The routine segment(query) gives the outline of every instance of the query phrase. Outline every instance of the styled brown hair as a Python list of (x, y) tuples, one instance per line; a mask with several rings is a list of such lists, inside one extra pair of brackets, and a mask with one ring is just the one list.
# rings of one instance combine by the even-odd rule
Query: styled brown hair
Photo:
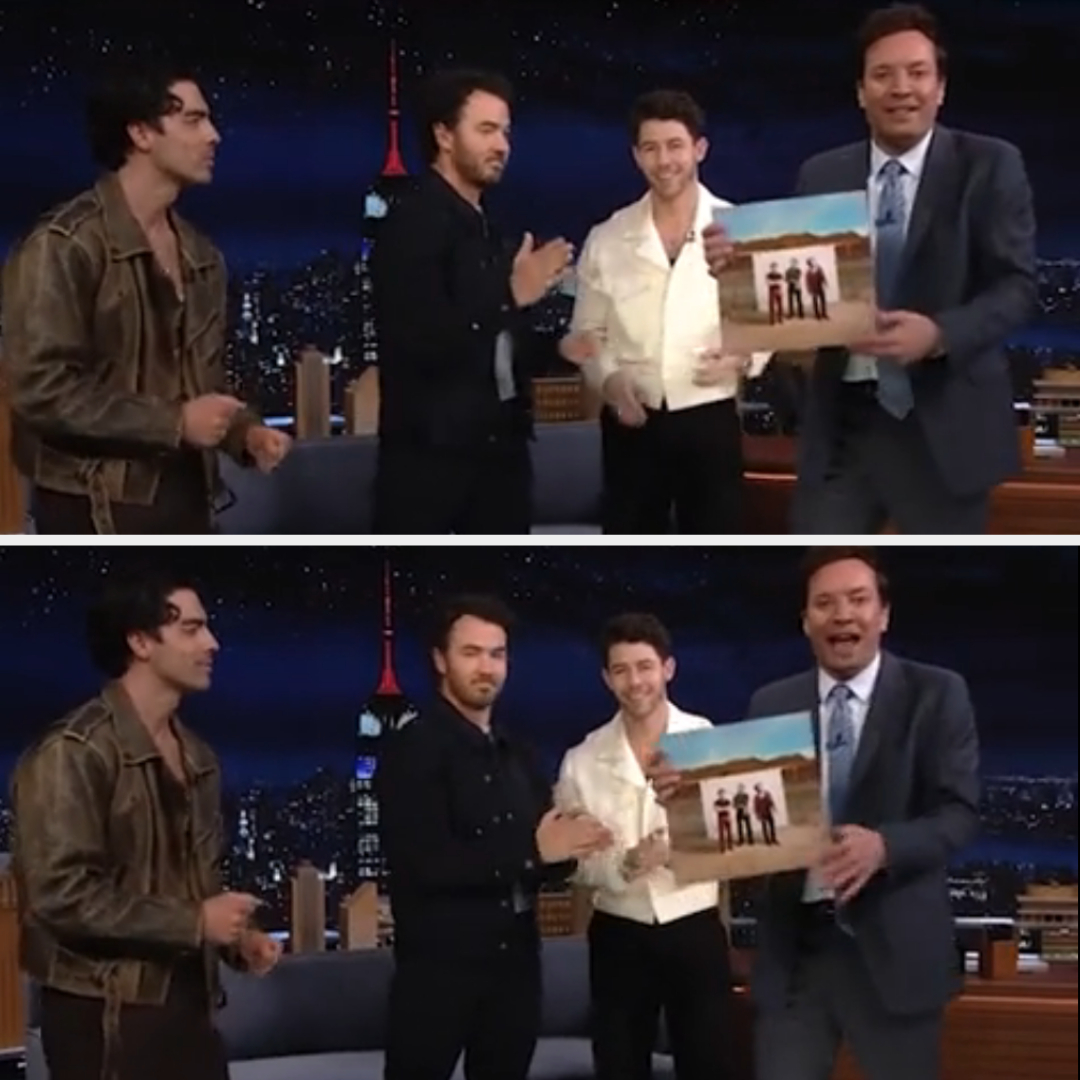
[(817, 547), (809, 549), (802, 562), (801, 572), (803, 591), (803, 605), (805, 609), (809, 593), (810, 582), (819, 571), (834, 563), (853, 559), (862, 562), (872, 570), (874, 574), (880, 599), (884, 606), (890, 603), (889, 582), (883, 570), (876, 550), (871, 547)]
[(884, 38), (907, 31), (917, 31), (933, 42), (939, 75), (945, 75), (947, 56), (937, 19), (929, 10), (920, 4), (906, 3), (895, 3), (888, 6), (876, 9), (868, 14), (861, 25), (857, 35), (858, 59), (858, 69), (860, 80), (864, 74), (866, 55), (873, 45)]
[(683, 123), (694, 142), (705, 134), (706, 118), (704, 111), (691, 95), (681, 90), (659, 89), (641, 95), (634, 102), (631, 108), (628, 123), (629, 134), (632, 144), (636, 146), (639, 139), (641, 126), (648, 120), (668, 120)]

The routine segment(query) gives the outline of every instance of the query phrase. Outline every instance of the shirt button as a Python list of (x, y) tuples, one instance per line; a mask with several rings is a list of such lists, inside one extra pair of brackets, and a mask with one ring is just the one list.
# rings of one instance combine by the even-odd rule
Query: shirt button
[(482, 835), (483, 831), (482, 827), (481, 826), (477, 826), (475, 830), (476, 835), (478, 836)]
[(474, 321), (474, 322), (470, 323), (470, 328), (474, 331), (479, 331), (480, 327), (479, 323)]
[(496, 815), (493, 816), (493, 823), (498, 824), (500, 823), (500, 816), (496, 814)]
[(484, 782), (486, 783), (490, 783), (492, 782), (492, 778), (490, 774), (485, 774), (484, 778)]
[(509, 907), (509, 903), (507, 900), (503, 900), (500, 902), (500, 906), (505, 909)]
[(499, 943), (499, 947), (500, 951), (505, 951), (507, 948), (507, 942), (503, 941)]
[(513, 816), (512, 812), (507, 812), (506, 816), (506, 820), (508, 821), (512, 821), (513, 820)]

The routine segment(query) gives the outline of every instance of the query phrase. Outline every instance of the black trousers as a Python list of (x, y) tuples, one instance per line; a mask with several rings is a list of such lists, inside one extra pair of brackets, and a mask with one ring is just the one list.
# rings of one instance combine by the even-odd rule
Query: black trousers
[(664, 924), (647, 925), (596, 911), (589, 926), (589, 958), (593, 1021), (593, 1043), (596, 1080), (652, 1080), (651, 1057), (656, 1044), (659, 1015), (663, 1009), (678, 1080), (730, 1080), (734, 1076), (730, 1026), (731, 978), (726, 932), (716, 910), (710, 909)]
[(541, 987), (539, 954), (534, 943), (513, 947), (503, 955), (474, 962), (409, 958), (397, 962), (391, 985), (384, 1080), (449, 1080), (463, 1053), (465, 1080), (526, 1080), (538, 1037), (540, 1019)]
[(608, 407), (601, 412), (604, 488), (602, 523), (606, 534), (664, 534), (670, 532), (673, 514), (676, 532), (684, 534), (735, 534), (741, 531), (743, 516), (743, 464), (740, 425), (734, 399), (675, 411), (647, 410), (646, 424), (636, 428), (621, 424)]
[(204, 993), (176, 987), (163, 1005), (121, 1005), (115, 1048), (111, 1055), (114, 1071), (106, 1075), (105, 1006), (103, 999), (77, 996), (46, 988), (41, 993), (41, 1029), (43, 1049), (51, 1080), (145, 1080), (229, 1080), (227, 1056)]
[(375, 532), (379, 534), (431, 535), (440, 534), (528, 534), (531, 526), (532, 466), (528, 441), (524, 435), (509, 434), (471, 448), (438, 448), (400, 444), (380, 444), (375, 485)]

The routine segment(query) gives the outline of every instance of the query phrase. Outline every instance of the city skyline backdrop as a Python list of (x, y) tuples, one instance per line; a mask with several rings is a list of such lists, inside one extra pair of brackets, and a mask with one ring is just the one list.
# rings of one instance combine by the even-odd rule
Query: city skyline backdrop
[[(334, 409), (342, 409), (345, 384), (372, 358), (362, 333), (368, 196), (389, 158), (390, 56), (393, 45), (401, 96), (400, 150), (408, 174), (421, 173), (413, 105), (422, 78), (434, 68), (468, 64), (502, 71), (515, 83), (513, 154), (504, 182), (491, 194), (490, 205), (512, 235), (531, 230), (541, 239), (561, 233), (580, 246), (589, 227), (641, 194), (642, 182), (631, 160), (624, 117), (635, 94), (661, 85), (690, 89), (708, 110), (711, 147), (702, 178), (716, 193), (736, 203), (789, 195), (799, 163), (817, 151), (863, 136), (865, 127), (854, 98), (853, 33), (871, 4), (847, 0), (801, 9), (777, 2), (635, 1), (518, 0), (514, 5), (393, 3), (358, 0), (194, 0), (162, 23), (158, 8), (103, 0), (80, 23), (61, 0), (0, 0), (0, 122), (5, 130), (6, 167), (0, 179), (0, 248), (6, 251), (43, 211), (89, 185), (95, 177), (82, 130), (82, 96), (91, 70), (109, 58), (150, 47), (194, 64), (210, 97), (224, 137), (213, 185), (184, 196), (181, 209), (222, 247), (231, 269), (229, 368), (236, 391), (272, 416), (292, 412), (293, 360), (308, 341), (339, 361), (333, 376)], [(1056, 135), (1072, 119), (1072, 100), (1060, 94), (1058, 72), (1069, 69), (1080, 38), (1080, 7), (1060, 0), (944, 0), (932, 6), (941, 18), (951, 47), (950, 82), (943, 122), (1007, 138), (1022, 147), (1031, 174), (1039, 220), (1041, 321), (1016, 339), (1024, 368), (1080, 359), (1080, 209), (1071, 180), (1080, 164), (1080, 147)], [(536, 311), (537, 372), (563, 371), (554, 344), (569, 319), (570, 299), (556, 296)]]
[[(563, 753), (615, 712), (602, 680), (596, 640), (604, 619), (623, 610), (653, 610), (673, 632), (677, 667), (671, 700), (718, 723), (742, 718), (750, 694), (766, 682), (806, 668), (812, 661), (799, 627), (799, 549), (434, 548), (0, 549), (0, 640), (0, 692), (6, 721), (0, 729), (0, 851), (10, 824), (6, 780), (18, 753), (48, 725), (97, 691), (100, 683), (85, 654), (81, 627), (87, 601), (106, 576), (116, 568), (158, 565), (195, 576), (222, 647), (210, 692), (187, 698), (181, 714), (221, 754), (233, 880), (271, 893), (283, 904), (290, 869), (302, 857), (333, 873), (332, 907), (376, 858), (377, 809), (361, 794), (376, 767), (380, 720), (397, 691), (420, 709), (433, 693), (427, 634), (436, 598), (458, 591), (493, 591), (507, 600), (521, 619), (510, 640), (510, 674), (495, 715), (535, 746), (552, 781)], [(892, 583), (895, 610), (886, 646), (902, 655), (955, 668), (970, 682), (983, 747), (984, 835), (961, 860), (980, 875), (965, 909), (1008, 907), (1022, 878), (1075, 876), (1077, 865), (1077, 551), (1075, 547), (899, 548), (881, 552)], [(386, 581), (390, 586), (392, 638), (385, 635)]]

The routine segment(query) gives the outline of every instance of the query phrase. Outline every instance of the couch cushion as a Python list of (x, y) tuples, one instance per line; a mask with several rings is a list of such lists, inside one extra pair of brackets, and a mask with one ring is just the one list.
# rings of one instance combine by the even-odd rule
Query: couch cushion
[(542, 970), (543, 990), (541, 1024), (541, 1036), (580, 1038), (589, 1036), (590, 1010), (587, 940), (583, 937), (552, 937), (544, 940), (542, 946)]
[(341, 1052), (319, 1054), (308, 1054), (232, 1062), (229, 1067), (230, 1080), (383, 1080), (384, 1057), (381, 1051)]
[(386, 948), (361, 950), (286, 956), (269, 975), (261, 978), (222, 969), (228, 1003), (215, 1018), (232, 1060), (336, 1052), (374, 1050), (383, 1046), (388, 993), (394, 959)]

